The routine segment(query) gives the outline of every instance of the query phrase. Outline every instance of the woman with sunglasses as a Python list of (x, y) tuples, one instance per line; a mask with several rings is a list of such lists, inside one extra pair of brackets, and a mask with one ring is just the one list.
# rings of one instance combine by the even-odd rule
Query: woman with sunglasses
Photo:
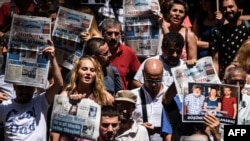
[[(75, 62), (70, 79), (70, 81), (63, 91), (62, 91), (60, 95), (69, 97), (70, 101), (76, 103), (81, 101), (81, 99), (86, 98), (90, 99), (101, 105), (101, 106), (106, 105), (112, 105), (114, 101), (113, 97), (110, 93), (109, 94), (105, 88), (103, 74), (101, 67), (102, 68), (98, 61), (94, 58), (90, 56), (83, 56)], [(61, 135), (57, 133), (52, 132), (51, 135), (51, 141), (57, 141), (61, 140), (62, 137), (67, 140), (72, 141), (76, 141), (74, 140), (81, 141), (88, 141), (85, 139), (80, 139), (78, 138)]]

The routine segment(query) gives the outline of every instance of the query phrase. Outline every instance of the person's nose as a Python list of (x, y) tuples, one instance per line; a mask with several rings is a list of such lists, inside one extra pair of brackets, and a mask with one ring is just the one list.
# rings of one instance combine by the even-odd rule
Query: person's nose
[(226, 12), (230, 12), (231, 10), (231, 8), (227, 7), (226, 10)]
[(114, 31), (111, 36), (112, 39), (115, 39), (116, 37)]
[(175, 50), (172, 55), (173, 57), (177, 57), (177, 52)]
[(112, 55), (110, 51), (108, 53), (108, 57), (109, 59)]
[(240, 82), (236, 82), (236, 86), (240, 86)]
[(110, 133), (111, 132), (113, 131), (113, 128), (111, 124), (110, 124), (107, 129)]
[(2, 51), (3, 55), (4, 53), (8, 53), (6, 52), (8, 51), (6, 46), (3, 46)]
[(89, 74), (91, 73), (91, 70), (89, 69), (87, 69), (86, 73)]

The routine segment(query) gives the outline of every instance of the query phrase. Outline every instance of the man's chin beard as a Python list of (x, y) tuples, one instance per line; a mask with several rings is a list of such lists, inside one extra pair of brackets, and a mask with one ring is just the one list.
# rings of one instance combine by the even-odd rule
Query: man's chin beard
[(237, 21), (239, 18), (241, 14), (239, 11), (235, 13), (233, 17), (229, 18), (225, 18), (231, 23), (237, 22)]

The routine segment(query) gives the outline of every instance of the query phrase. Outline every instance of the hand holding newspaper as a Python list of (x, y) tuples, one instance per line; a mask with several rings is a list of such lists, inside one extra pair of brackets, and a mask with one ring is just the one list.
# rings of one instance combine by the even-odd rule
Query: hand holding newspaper
[(82, 138), (94, 140), (97, 140), (99, 133), (100, 119), (101, 113), (101, 109), (100, 105), (89, 99), (83, 99), (78, 103), (72, 105), (69, 101), (69, 97), (65, 96), (56, 95), (54, 101), (54, 102), (51, 119), (51, 131), (60, 133), (61, 135), (65, 135)]
[(175, 67), (171, 69), (172, 74), (174, 79), (174, 83), (175, 83), (178, 95), (180, 96), (180, 100), (182, 100), (184, 95), (188, 93), (188, 82), (207, 83), (216, 83), (221, 84), (221, 82), (215, 70), (211, 57), (204, 57), (196, 61), (198, 62), (196, 64), (196, 65), (190, 68), (185, 64), (180, 66)]

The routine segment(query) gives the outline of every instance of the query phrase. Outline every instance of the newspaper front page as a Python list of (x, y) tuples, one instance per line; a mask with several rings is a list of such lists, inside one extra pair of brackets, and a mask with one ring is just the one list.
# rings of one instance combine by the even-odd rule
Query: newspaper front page
[(124, 13), (124, 32), (125, 40), (126, 44), (133, 48), (137, 55), (138, 56), (146, 57), (150, 56), (154, 56), (157, 54), (158, 48), (161, 44), (160, 43), (160, 37), (161, 31), (159, 25), (159, 24), (155, 18), (152, 13), (154, 12), (158, 13), (160, 12), (160, 8), (158, 0), (125, 0), (123, 1)]
[(93, 140), (97, 140), (97, 139), (99, 135), (99, 130), (101, 113), (101, 109), (100, 105), (89, 99), (83, 99), (78, 103), (72, 105), (69, 101), (69, 97), (65, 96), (56, 95), (54, 101), (54, 102), (51, 119), (51, 131), (61, 133), (61, 134), (76, 137), (88, 139)]
[(182, 100), (184, 95), (186, 95), (188, 92), (188, 82), (195, 82), (200, 83), (202, 82), (216, 83), (220, 84), (221, 82), (217, 74), (213, 64), (212, 57), (204, 57), (197, 60), (197, 61), (196, 65), (192, 67), (189, 67), (185, 64), (172, 68), (171, 69), (172, 74), (174, 79), (175, 87), (176, 85), (177, 92), (180, 98), (180, 100)]
[(80, 58), (82, 56), (83, 50), (83, 44), (79, 36), (81, 32), (85, 32), (89, 31), (90, 28), (92, 23), (93, 17), (92, 15), (81, 12), (63, 7), (59, 7), (55, 24), (52, 34), (54, 43), (56, 48), (56, 56), (58, 63), (64, 67), (69, 69), (71, 70), (76, 59)]
[(13, 17), (12, 24), (10, 32), (10, 37), (8, 45), (8, 52), (6, 61), (5, 80), (6, 82), (17, 83), (20, 85), (27, 85), (36, 87), (45, 88), (46, 86), (49, 67), (49, 60), (48, 55), (43, 53), (42, 51), (44, 48), (49, 46), (47, 40), (51, 38), (51, 29), (50, 31), (51, 23), (51, 18), (38, 17), (24, 16), (14, 14)]

